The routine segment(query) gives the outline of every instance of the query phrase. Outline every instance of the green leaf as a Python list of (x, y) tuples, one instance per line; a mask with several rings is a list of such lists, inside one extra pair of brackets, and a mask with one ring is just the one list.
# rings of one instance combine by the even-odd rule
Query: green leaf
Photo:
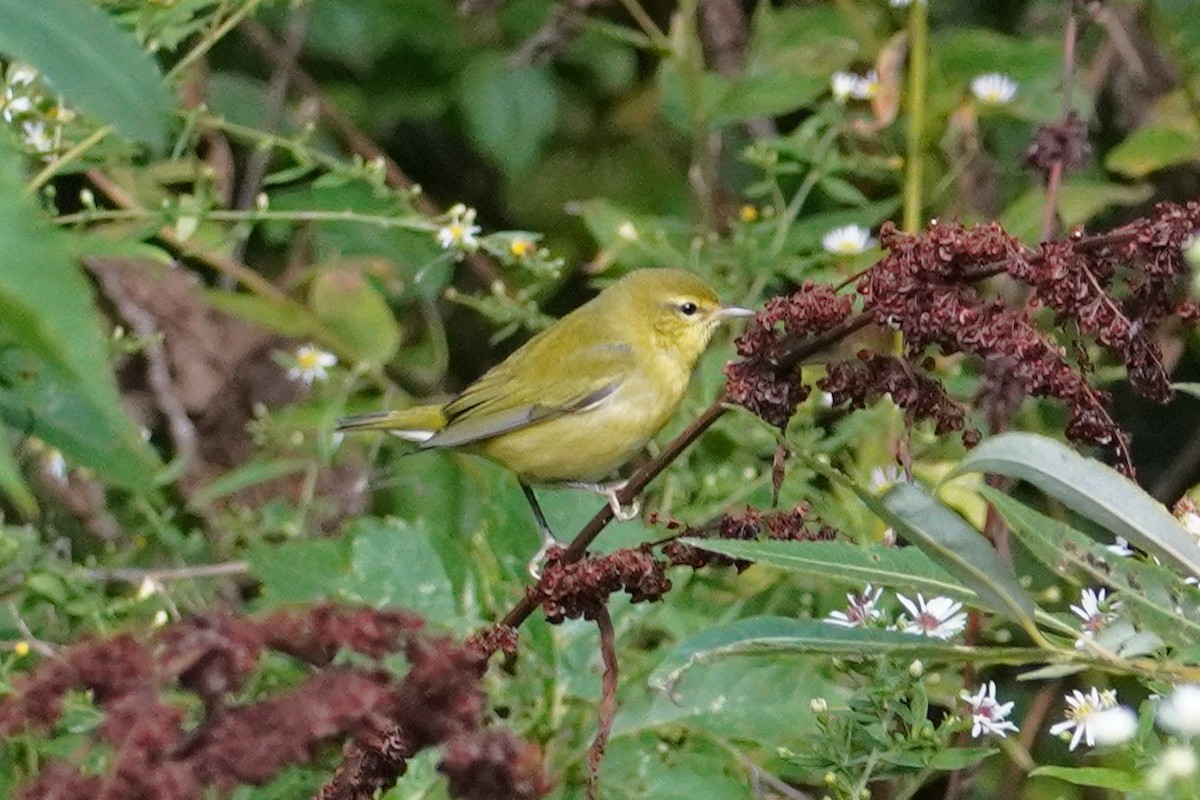
[(215, 309), (290, 337), (299, 337), (310, 335), (313, 329), (313, 320), (300, 305), (283, 303), (271, 298), (255, 294), (222, 290), (205, 290), (203, 294), (207, 302)]
[(0, 248), (6, 263), (0, 271), (0, 343), (11, 346), (0, 354), (0, 410), (11, 427), (34, 434), (61, 450), (73, 462), (90, 467), (105, 479), (127, 488), (141, 491), (150, 487), (158, 463), (123, 410), (109, 366), (109, 356), (97, 322), (91, 285), (68, 254), (67, 235), (51, 226), (33, 199), (26, 195), (19, 168), (19, 158), (6, 139), (0, 142)]
[(1200, 399), (1200, 383), (1192, 383), (1184, 382), (1182, 383), (1174, 383), (1171, 388), (1176, 391), (1181, 392), (1190, 396)]
[(1200, 619), (1191, 618), (1183, 610), (1195, 608), (1195, 602), (1185, 597), (1192, 592), (1169, 570), (1153, 563), (1113, 555), (1082, 532), (1049, 517), (990, 487), (980, 487), (979, 491), (1007, 521), (1014, 533), (1033, 555), (1053, 572), (1065, 572), (1068, 567), (1087, 575), (1090, 583), (1107, 585), (1118, 592), (1127, 613), (1143, 627), (1156, 632), (1161, 636), (1194, 644), (1200, 643)]
[(196, 507), (203, 508), (218, 499), (241, 491), (251, 486), (301, 472), (310, 465), (308, 459), (277, 459), (265, 462), (252, 462), (224, 473), (193, 494), (190, 501)]
[(37, 516), (38, 510), (36, 500), (30, 491), (23, 477), (20, 467), (11, 450), (6, 432), (0, 426), (0, 453), (0, 489), (24, 516), (31, 518)]
[(926, 554), (916, 547), (899, 548), (874, 545), (862, 546), (846, 542), (803, 541), (799, 542), (715, 540), (686, 538), (682, 541), (695, 547), (735, 558), (745, 559), (794, 573), (815, 576), (827, 581), (849, 585), (861, 585), (869, 582), (881, 586), (905, 588), (914, 591), (939, 595), (948, 595), (972, 604), (978, 603), (977, 596), (931, 560)]
[(1111, 532), (1179, 567), (1191, 575), (1200, 576), (1200, 548), (1164, 506), (1127, 478), (1108, 466), (1083, 456), (1058, 441), (1036, 434), (1013, 432), (992, 437), (971, 451), (945, 479), (967, 472), (986, 472), (1024, 480), (1064, 503), (1068, 507)]
[(245, 557), (251, 568), (263, 583), (260, 604), (270, 607), (283, 604), (324, 600), (335, 596), (337, 588), (350, 572), (349, 538), (334, 538), (294, 540), (278, 545), (259, 544), (248, 549)]
[[(1126, 185), (1094, 180), (1072, 179), (1064, 182), (1059, 191), (1058, 206), (1060, 216), (1065, 227), (1070, 228), (1086, 222), (1110, 207), (1135, 205), (1146, 201), (1153, 193), (1153, 187), (1148, 184)], [(1000, 220), (1006, 230), (1026, 242), (1036, 242), (1040, 237), (1046, 198), (1045, 188), (1036, 187), (1027, 191), (1005, 209)]]
[(155, 61), (139, 47), (133, 37), (92, 4), (83, 0), (0, 0), (0, 51), (31, 64), (50, 81), (67, 102), (114, 126), (125, 136), (159, 150), (165, 145), (169, 113), (174, 104)]
[(328, 269), (314, 280), (310, 288), (310, 303), (313, 313), (335, 333), (356, 359), (373, 364), (385, 364), (395, 353), (400, 343), (400, 329), (395, 317), (382, 296), (356, 269)]
[(934, 751), (912, 752), (886, 752), (879, 757), (881, 761), (899, 766), (921, 769), (925, 768), (946, 771), (951, 771), (968, 768), (999, 752), (998, 748), (973, 748), (960, 747)]
[(491, 158), (511, 179), (525, 172), (539, 156), (542, 146), (554, 132), (558, 119), (558, 89), (547, 67), (539, 66), (511, 67), (502, 54), (490, 53), (473, 60), (461, 74), (458, 90), (459, 108), (465, 121), (468, 134), (483, 153)]
[(339, 585), (339, 593), (346, 599), (379, 607), (398, 607), (412, 610), (431, 622), (445, 625), (455, 620), (456, 612), (453, 590), (438, 553), (431, 544), (431, 535), (426, 525), (398, 519), (383, 519), (367, 517), (356, 520), (349, 529), (350, 547), (350, 574)]
[(773, 616), (761, 616), (742, 619), (728, 624), (715, 626), (679, 644), (655, 669), (648, 680), (651, 686), (670, 692), (683, 673), (695, 665), (712, 659), (734, 655), (757, 654), (775, 656), (786, 654), (821, 654), (843, 656), (889, 655), (910, 658), (972, 659), (1000, 663), (1037, 663), (1045, 660), (1045, 652), (1035, 648), (975, 648), (913, 634), (887, 630), (843, 627), (816, 620), (802, 620)]
[(1158, 170), (1179, 164), (1200, 160), (1200, 136), (1193, 132), (1151, 123), (1136, 130), (1122, 142), (1110, 151), (1104, 161), (1108, 170), (1133, 178), (1142, 178)]
[(1141, 788), (1141, 779), (1138, 774), (1112, 768), (1096, 767), (1069, 767), (1052, 765), (1038, 767), (1029, 772), (1030, 777), (1046, 777), (1055, 778), (1076, 785), (1104, 788), (1124, 792), (1136, 791)]
[(918, 547), (975, 593), (980, 606), (1010, 618), (1030, 632), (1037, 631), (1032, 618), (1036, 607), (1008, 566), (1004, 564), (988, 542), (959, 516), (914, 484), (901, 483), (895, 486), (882, 500), (838, 471), (811, 459), (809, 464), (821, 474), (851, 490), (878, 516), (894, 529), (896, 533)]
[(1016, 621), (1028, 630), (1034, 630), (1033, 615), (1036, 607), (1012, 572), (982, 535), (956, 514), (914, 484), (898, 484), (884, 498), (882, 504), (890, 516), (884, 518), (894, 527), (897, 533), (923, 549), (936, 561), (975, 591), (983, 605)]

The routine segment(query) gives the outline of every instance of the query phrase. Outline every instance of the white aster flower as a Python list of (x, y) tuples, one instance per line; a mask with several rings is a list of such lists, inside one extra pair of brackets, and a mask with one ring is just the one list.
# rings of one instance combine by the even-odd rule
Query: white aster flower
[(833, 74), (831, 78), (831, 92), (835, 101), (842, 104), (846, 103), (853, 95), (855, 91), (859, 77), (853, 73), (848, 72), (838, 71)]
[(1106, 692), (1102, 695), (1097, 688), (1092, 687), (1087, 694), (1075, 690), (1065, 697), (1068, 707), (1065, 713), (1065, 720), (1050, 727), (1050, 735), (1068, 739), (1067, 732), (1074, 730), (1070, 738), (1069, 749), (1073, 751), (1082, 740), (1090, 747), (1096, 743), (1095, 719), (1099, 713), (1116, 706), (1115, 692)]
[(21, 135), (26, 144), (39, 153), (45, 153), (51, 151), (54, 147), (54, 142), (44, 122), (39, 121), (25, 121), (21, 127)]
[[(1098, 592), (1089, 588), (1082, 591), (1080, 605), (1071, 605), (1070, 609), (1082, 620), (1082, 631), (1085, 638), (1092, 638), (1118, 617), (1115, 612), (1122, 606), (1118, 600), (1110, 600), (1106, 598), (1106, 589), (1101, 588)], [(1075, 645), (1082, 646), (1082, 640), (1078, 640)]]
[(6, 92), (6, 98), (3, 104), (3, 116), (5, 121), (10, 123), (17, 117), (35, 110), (31, 98), (24, 96), (12, 96), (11, 93)]
[(312, 344), (306, 344), (298, 349), (295, 354), (295, 364), (288, 371), (289, 378), (301, 381), (308, 385), (327, 378), (327, 370), (337, 364), (337, 358), (334, 354), (323, 351)]
[(861, 594), (856, 594), (852, 592), (847, 594), (848, 605), (845, 611), (832, 611), (825, 619), (826, 623), (847, 627), (864, 627), (883, 617), (882, 613), (875, 607), (882, 595), (883, 588), (874, 588), (872, 584), (868, 583)]
[(437, 231), (437, 240), (443, 249), (453, 249), (474, 250), (478, 245), (478, 235), (482, 231), (481, 227), (475, 224), (476, 211), (461, 204), (457, 204), (450, 209), (448, 222)]
[(1018, 727), (1011, 721), (1006, 719), (1014, 707), (1014, 702), (999, 703), (996, 698), (996, 686), (993, 680), (980, 686), (978, 692), (973, 695), (964, 690), (959, 695), (970, 707), (972, 723), (971, 736), (977, 738), (986, 733), (993, 733), (1003, 738), (1007, 732), (1018, 732)]
[(903, 631), (941, 639), (948, 639), (965, 629), (967, 622), (966, 612), (961, 612), (962, 604), (948, 597), (934, 597), (927, 602), (922, 595), (918, 592), (917, 604), (899, 593), (896, 597), (912, 616), (911, 620), (903, 615), (897, 621), (898, 628)]
[(1192, 737), (1200, 735), (1200, 684), (1182, 684), (1175, 687), (1171, 694), (1159, 705), (1156, 715), (1156, 719), (1160, 727), (1169, 732), (1184, 737)]
[(38, 74), (35, 68), (26, 64), (13, 64), (8, 71), (7, 76), (7, 81), (10, 86), (27, 86), (33, 83), (36, 79)]
[(1127, 706), (1117, 705), (1107, 708), (1096, 713), (1091, 720), (1091, 727), (1097, 743), (1102, 746), (1113, 746), (1126, 743), (1133, 739), (1138, 729), (1138, 718), (1136, 713)]
[(972, 94), (981, 102), (991, 105), (1003, 105), (1012, 101), (1018, 90), (1018, 83), (1010, 77), (1001, 73), (987, 73), (976, 76), (971, 82), (970, 86)]
[(1106, 546), (1107, 551), (1119, 557), (1127, 557), (1131, 556), (1135, 553), (1130, 546), (1128, 540), (1120, 536), (1116, 536), (1113, 544)]
[(831, 229), (822, 238), (822, 247), (829, 253), (844, 255), (853, 255), (861, 253), (874, 246), (876, 242), (867, 228), (852, 224)]
[(1197, 769), (1197, 759), (1195, 751), (1189, 746), (1177, 744), (1164, 750), (1146, 776), (1147, 787), (1155, 792), (1164, 792), (1177, 780), (1185, 780), (1194, 775)]

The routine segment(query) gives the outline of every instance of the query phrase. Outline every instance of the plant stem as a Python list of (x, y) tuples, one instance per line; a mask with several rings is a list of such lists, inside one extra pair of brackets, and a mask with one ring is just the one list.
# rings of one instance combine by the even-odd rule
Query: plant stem
[(192, 64), (204, 55), (218, 42), (261, 4), (263, 0), (248, 0), (243, 6), (232, 13), (218, 26), (202, 38), (200, 42), (169, 70), (165, 77), (168, 81), (172, 81)]
[(32, 194), (57, 174), (63, 167), (77, 159), (107, 136), (114, 129), (110, 126), (104, 126), (95, 130), (84, 139), (48, 164), (31, 179), (26, 186), (26, 192)]
[(910, 4), (909, 26), (909, 63), (907, 93), (908, 107), (906, 170), (903, 197), (903, 229), (914, 234), (920, 227), (922, 219), (922, 201), (925, 98), (927, 86), (928, 52), (928, 31), (927, 8), (924, 2), (917, 1)]

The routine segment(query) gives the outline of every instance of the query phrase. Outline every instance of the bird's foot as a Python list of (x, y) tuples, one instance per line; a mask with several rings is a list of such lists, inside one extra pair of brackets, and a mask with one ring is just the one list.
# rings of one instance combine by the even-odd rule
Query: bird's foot
[(543, 567), (550, 559), (553, 550), (557, 549), (560, 553), (566, 545), (560, 540), (547, 528), (542, 528), (540, 532), (542, 539), (542, 544), (530, 559), (526, 566), (527, 572), (533, 580), (537, 581), (541, 580)]
[(571, 488), (584, 489), (601, 495), (606, 498), (615, 518), (620, 521), (625, 522), (635, 519), (641, 514), (642, 506), (640, 497), (634, 497), (628, 506), (623, 506), (619, 494), (628, 484), (627, 480), (607, 483), (572, 482), (565, 485)]

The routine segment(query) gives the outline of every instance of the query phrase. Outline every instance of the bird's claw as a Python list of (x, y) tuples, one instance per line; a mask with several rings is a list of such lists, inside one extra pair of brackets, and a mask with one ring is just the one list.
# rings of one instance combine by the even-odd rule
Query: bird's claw
[(622, 483), (614, 486), (605, 487), (602, 493), (606, 498), (614, 517), (619, 521), (626, 522), (635, 519), (640, 515), (642, 508), (641, 497), (633, 497), (628, 507), (622, 505), (619, 494), (626, 484)]

